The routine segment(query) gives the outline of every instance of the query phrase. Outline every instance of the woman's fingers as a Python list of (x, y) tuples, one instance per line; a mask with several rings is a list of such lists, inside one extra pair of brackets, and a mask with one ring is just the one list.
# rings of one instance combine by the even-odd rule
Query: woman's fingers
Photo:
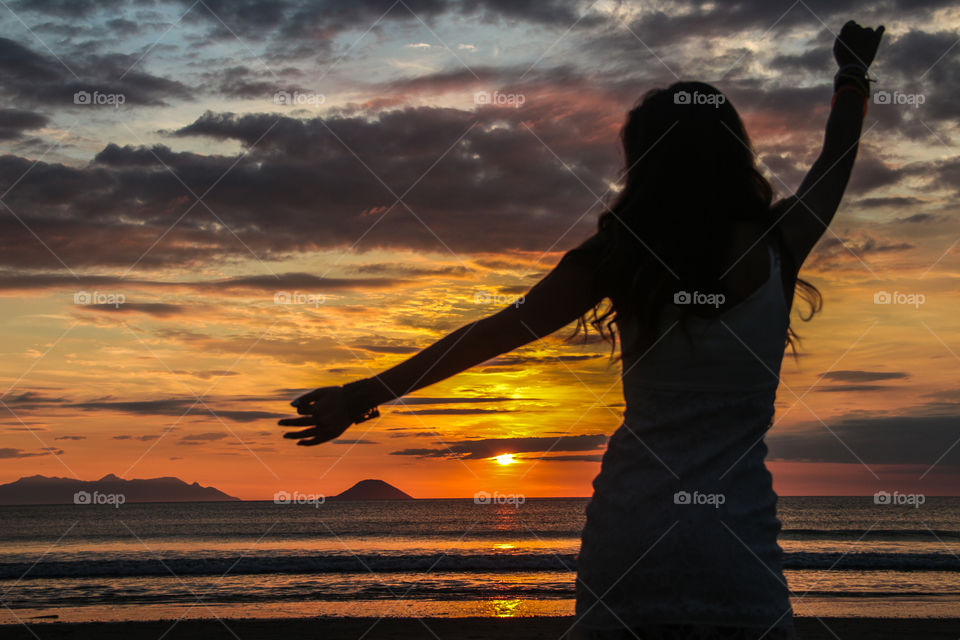
[(334, 438), (332, 437), (317, 437), (307, 440), (301, 440), (297, 442), (297, 446), (314, 446), (328, 441)]
[(300, 396), (291, 402), (290, 404), (295, 407), (301, 412), (317, 398), (320, 389), (316, 389)]
[(319, 418), (314, 415), (298, 418), (292, 418), (282, 419), (277, 422), (281, 426), (304, 426), (317, 424)]
[(309, 437), (315, 435), (317, 432), (317, 428), (312, 428), (299, 431), (283, 433), (283, 437), (287, 439), (297, 439)]
[(284, 433), (283, 437), (287, 439), (298, 439), (298, 445), (311, 446), (332, 440), (341, 435), (342, 431), (323, 426), (316, 426), (311, 428), (293, 432)]

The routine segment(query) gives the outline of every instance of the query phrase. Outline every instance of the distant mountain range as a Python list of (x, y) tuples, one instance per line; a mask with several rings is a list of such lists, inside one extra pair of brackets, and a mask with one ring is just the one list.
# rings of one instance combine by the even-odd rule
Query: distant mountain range
[(415, 498), (385, 482), (377, 479), (366, 479), (357, 483), (352, 487), (341, 493), (330, 498), (332, 500), (411, 500)]
[(175, 477), (124, 480), (111, 473), (97, 480), (87, 481), (61, 477), (29, 476), (7, 484), (0, 485), (0, 505), (75, 504), (113, 504), (119, 503), (236, 501), (240, 499), (229, 495), (213, 487), (203, 487), (196, 482), (189, 484)]
[[(114, 505), (131, 503), (240, 501), (240, 499), (229, 495), (213, 487), (203, 487), (196, 482), (189, 484), (176, 477), (165, 477), (126, 480), (109, 473), (98, 480), (86, 481), (63, 477), (29, 476), (10, 483), (0, 485), (0, 505), (98, 504)], [(330, 496), (328, 500), (413, 500), (411, 496), (384, 481), (375, 479), (364, 479), (337, 496)]]

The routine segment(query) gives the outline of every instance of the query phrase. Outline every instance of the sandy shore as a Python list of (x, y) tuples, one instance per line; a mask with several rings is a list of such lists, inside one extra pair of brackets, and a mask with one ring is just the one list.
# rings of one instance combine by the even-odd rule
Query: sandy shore
[[(388, 618), (378, 621), (372, 618), (252, 619), (204, 620), (186, 620), (175, 624), (171, 621), (95, 623), (67, 623), (45, 622), (30, 625), (29, 629), (21, 625), (0, 626), (0, 636), (6, 640), (76, 640), (90, 638), (101, 640), (175, 639), (192, 640), (252, 640), (286, 638), (328, 640), (356, 640), (362, 636), (364, 640), (407, 639), (413, 638), (462, 640), (491, 638), (497, 640), (531, 639), (555, 640), (570, 627), (572, 617), (538, 617), (506, 619), (486, 618)], [(956, 640), (960, 635), (960, 618), (953, 619), (795, 618), (800, 639), (887, 640), (915, 639)]]

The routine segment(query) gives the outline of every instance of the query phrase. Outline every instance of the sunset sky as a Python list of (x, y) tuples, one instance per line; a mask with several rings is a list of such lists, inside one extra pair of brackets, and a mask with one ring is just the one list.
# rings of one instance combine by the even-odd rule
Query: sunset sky
[(415, 394), (331, 444), (305, 449), (280, 438), (290, 399), (313, 387), (343, 383), (382, 371), (462, 325), (496, 311), (524, 292), (593, 231), (601, 206), (615, 195), (620, 161), (617, 136), (626, 112), (645, 91), (683, 79), (711, 82), (727, 94), (744, 118), (764, 171), (781, 197), (793, 192), (819, 151), (832, 90), (834, 35), (847, 19), (887, 28), (872, 74), (877, 80), (852, 181), (839, 214), (803, 270), (825, 297), (824, 311), (808, 324), (792, 319), (803, 340), (799, 358), (785, 358), (768, 461), (782, 494), (867, 494), (878, 490), (954, 494), (960, 483), (960, 206), (960, 6), (940, 0), (765, 2), (545, 2), (405, 0), (305, 1), (6, 0), (0, 14), (0, 301), (1, 321), (0, 483), (35, 474), (95, 479), (110, 472), (128, 478), (176, 476), (249, 499), (269, 499), (276, 491), (338, 493), (362, 478), (381, 478), (417, 497), (456, 497), (496, 491), (542, 496), (589, 496), (606, 439), (622, 418), (619, 368), (604, 343), (566, 344), (570, 328)]

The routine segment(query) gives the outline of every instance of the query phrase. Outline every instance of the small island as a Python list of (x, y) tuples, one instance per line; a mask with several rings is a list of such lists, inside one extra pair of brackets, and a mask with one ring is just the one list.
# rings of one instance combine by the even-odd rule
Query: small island
[(376, 479), (366, 479), (356, 483), (354, 486), (335, 496), (331, 496), (329, 500), (413, 500), (414, 498), (406, 493), (384, 481)]

